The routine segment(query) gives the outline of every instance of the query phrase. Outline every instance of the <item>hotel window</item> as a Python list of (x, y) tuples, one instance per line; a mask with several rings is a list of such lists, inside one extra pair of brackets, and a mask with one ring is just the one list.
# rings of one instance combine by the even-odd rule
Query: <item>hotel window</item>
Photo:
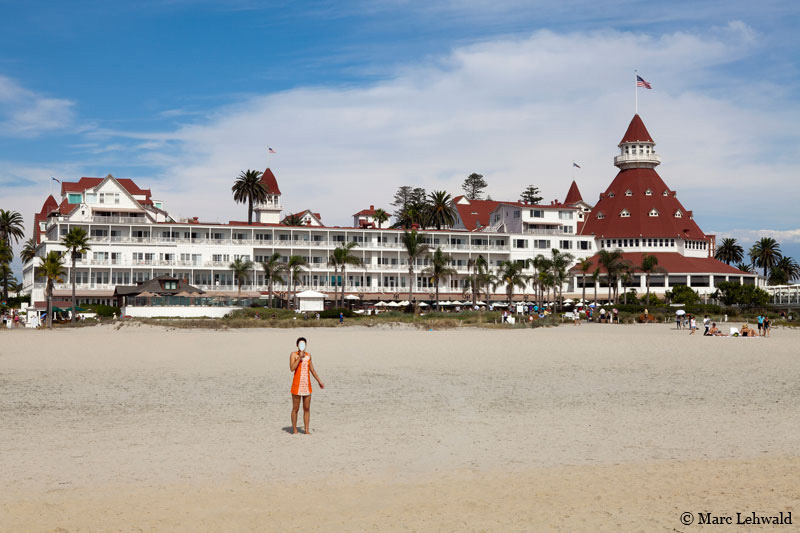
[(611, 192), (607, 194), (609, 198), (613, 198), (615, 197), (615, 193)]
[(563, 233), (567, 233), (569, 234), (573, 233), (573, 227), (571, 226), (562, 226), (562, 229)]
[(559, 211), (559, 219), (564, 220), (572, 220), (573, 218), (573, 212), (571, 211)]
[(630, 197), (633, 195), (633, 194), (631, 190), (626, 190), (625, 195), (625, 196)]
[(660, 247), (664, 247), (664, 239), (659, 239), (659, 243), (658, 246)]
[(513, 213), (513, 218), (515, 218), (516, 219), (521, 217), (521, 211), (519, 210), (515, 210)]
[(103, 192), (99, 193), (99, 203), (101, 204), (105, 203), (105, 193), (101, 193)]
[(674, 247), (675, 245), (675, 239), (670, 239), (670, 247)]
[(514, 239), (514, 248), (527, 248), (527, 240), (525, 239)]
[(579, 241), (577, 245), (578, 249), (583, 250), (590, 250), (591, 246), (590, 241)]
[(605, 218), (605, 216), (602, 212), (598, 212), (597, 216), (597, 220), (598, 219), (600, 220)]
[(81, 203), (82, 197), (81, 193), (69, 193), (68, 196), (68, 203), (71, 204), (77, 204)]
[(530, 210), (530, 217), (535, 218), (544, 218), (544, 210)]
[(669, 191), (668, 190), (664, 190), (662, 194), (665, 198), (666, 197), (669, 195)]
[(674, 214), (675, 217), (678, 218), (682, 218), (682, 212), (679, 210), (677, 210)]
[(572, 249), (572, 241), (566, 240), (562, 240), (560, 241), (559, 242), (559, 247), (562, 249)]
[(648, 196), (652, 196), (652, 194), (653, 194), (651, 189), (647, 189), (645, 192), (645, 195)]
[(623, 209), (620, 213), (620, 217), (626, 218), (630, 217), (630, 213), (627, 209)]
[(550, 248), (550, 240), (534, 240), (533, 242), (534, 248), (541, 249), (546, 249)]
[(652, 217), (657, 217), (659, 216), (659, 212), (654, 208), (649, 212), (649, 216)]

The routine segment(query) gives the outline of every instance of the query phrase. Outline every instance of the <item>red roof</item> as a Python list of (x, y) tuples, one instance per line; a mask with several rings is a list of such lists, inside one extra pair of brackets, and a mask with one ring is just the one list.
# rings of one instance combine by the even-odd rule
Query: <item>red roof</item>
[(630, 142), (647, 142), (654, 143), (641, 118), (638, 114), (635, 114), (628, 127), (628, 128), (619, 144)]
[[(102, 183), (105, 178), (89, 177), (83, 177), (77, 182), (62, 182), (61, 193), (62, 197), (66, 192), (81, 192), (94, 187)], [(152, 195), (150, 189), (142, 189), (138, 187), (132, 179), (126, 178), (115, 178), (126, 191), (132, 195), (142, 195), (148, 198)]]
[[(582, 235), (594, 235), (599, 238), (636, 237), (667, 237), (703, 240), (707, 237), (691, 218), (692, 212), (685, 209), (678, 200), (674, 191), (670, 191), (662, 179), (653, 168), (633, 168), (621, 170), (606, 191), (600, 197), (592, 212), (587, 215), (586, 223), (581, 231)], [(654, 209), (658, 212), (658, 216), (648, 215)], [(630, 216), (619, 216), (624, 209)], [(676, 212), (680, 212), (680, 218), (675, 216)], [(629, 190), (631, 195), (625, 195)], [(651, 194), (647, 195), (648, 189)]]
[(47, 215), (54, 210), (58, 209), (59, 205), (55, 198), (51, 194), (45, 201), (39, 214), (43, 215)]
[(58, 210), (61, 215), (68, 215), (74, 211), (78, 206), (80, 204), (70, 204), (67, 198), (64, 198), (58, 208)]
[(266, 168), (264, 172), (262, 173), (261, 182), (263, 186), (266, 190), (268, 194), (279, 195), (281, 194), (276, 178), (270, 168)]
[(370, 209), (364, 209), (354, 214), (353, 216), (374, 216), (376, 212), (374, 205), (370, 205)]
[[(658, 252), (654, 253), (626, 252), (621, 255), (624, 260), (635, 266), (641, 266), (643, 255), (655, 255), (658, 260), (658, 266), (664, 268), (668, 274), (691, 274), (708, 273), (720, 275), (745, 275), (754, 276), (754, 274), (745, 273), (714, 258), (704, 257), (688, 257), (675, 252)], [(599, 267), (602, 273), (606, 272), (598, 260), (598, 254), (590, 258), (592, 264), (591, 273)], [(577, 271), (577, 265), (569, 269), (573, 272)]]
[(470, 231), (484, 228), (490, 225), (490, 215), (501, 202), (490, 200), (469, 200), (469, 204), (462, 204), (458, 202), (465, 197), (462, 195), (453, 198), (453, 205), (457, 210), (465, 228)]
[(566, 197), (563, 203), (569, 205), (580, 202), (583, 202), (582, 196), (580, 192), (576, 182), (573, 180)]

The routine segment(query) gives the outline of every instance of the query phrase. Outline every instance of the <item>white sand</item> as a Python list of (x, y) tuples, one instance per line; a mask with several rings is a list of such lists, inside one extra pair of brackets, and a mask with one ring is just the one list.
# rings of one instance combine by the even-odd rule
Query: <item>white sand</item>
[[(4, 530), (220, 530), (537, 530), (692, 530), (679, 522), (681, 511), (762, 512), (795, 511), (794, 524), (800, 523), (800, 384), (800, 331), (774, 330), (772, 339), (702, 338), (662, 326), (572, 325), (549, 329), (505, 331), (469, 329), (431, 332), (352, 328), (329, 329), (205, 331), (138, 327), (0, 332), (0, 527)], [(287, 358), (297, 335), (305, 335), (327, 390), (313, 392), (311, 436), (288, 434), (291, 377)]]

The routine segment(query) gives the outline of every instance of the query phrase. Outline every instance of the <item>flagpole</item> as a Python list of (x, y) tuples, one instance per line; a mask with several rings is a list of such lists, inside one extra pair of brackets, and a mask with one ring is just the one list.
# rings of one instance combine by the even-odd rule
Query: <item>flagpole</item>
[(637, 75), (638, 77), (638, 70), (635, 70), (634, 86), (635, 88), (635, 114), (638, 114), (638, 80)]

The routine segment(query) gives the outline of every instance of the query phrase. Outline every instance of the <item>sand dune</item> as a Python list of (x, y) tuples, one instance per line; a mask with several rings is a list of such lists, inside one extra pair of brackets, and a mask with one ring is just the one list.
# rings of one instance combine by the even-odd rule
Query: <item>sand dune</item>
[[(661, 326), (586, 325), (532, 330), (390, 331), (364, 328), (224, 331), (168, 330), (148, 327), (92, 328), (46, 332), (17, 331), (0, 333), (0, 486), (3, 496), (0, 526), (3, 530), (320, 530), (538, 530), (692, 530), (680, 522), (681, 512), (796, 512), (800, 496), (800, 410), (798, 331), (776, 330), (772, 339), (702, 338)], [(289, 385), (288, 354), (299, 334), (309, 337), (309, 349), (328, 388), (314, 392), (311, 435), (288, 435)]]

